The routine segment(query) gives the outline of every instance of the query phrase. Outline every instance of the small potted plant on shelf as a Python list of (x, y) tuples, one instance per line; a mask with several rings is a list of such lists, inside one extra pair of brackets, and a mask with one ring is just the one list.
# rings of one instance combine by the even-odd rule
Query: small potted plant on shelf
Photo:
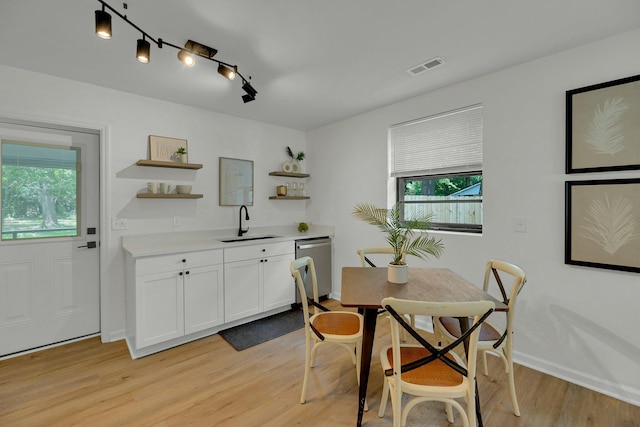
[(180, 147), (176, 150), (175, 155), (177, 160), (182, 163), (187, 163), (187, 152), (185, 148), (184, 147)]
[(401, 213), (401, 204), (396, 204), (389, 210), (364, 203), (355, 205), (353, 212), (355, 217), (378, 227), (386, 236), (387, 243), (394, 249), (393, 259), (388, 266), (388, 280), (393, 283), (408, 283), (408, 266), (403, 259), (405, 255), (412, 255), (425, 260), (431, 255), (437, 258), (442, 254), (444, 247), (441, 241), (429, 236), (425, 230), (429, 230), (431, 223), (431, 215), (412, 215), (412, 219), (404, 219)]
[(283, 169), (285, 172), (300, 173), (301, 171), (301, 166), (300, 162), (304, 160), (306, 154), (302, 151), (300, 151), (295, 155), (289, 146), (287, 146), (286, 151), (291, 160), (283, 164)]

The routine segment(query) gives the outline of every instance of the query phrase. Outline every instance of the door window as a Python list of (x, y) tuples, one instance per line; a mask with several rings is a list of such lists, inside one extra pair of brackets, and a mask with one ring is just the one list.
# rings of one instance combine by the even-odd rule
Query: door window
[(2, 167), (1, 172), (2, 182), (0, 192), (2, 213), (1, 220), (1, 240), (10, 240), (78, 236), (81, 228), (77, 216), (79, 205), (80, 175), (77, 171), (80, 150), (76, 147), (54, 146), (41, 144), (2, 140), (0, 147)]

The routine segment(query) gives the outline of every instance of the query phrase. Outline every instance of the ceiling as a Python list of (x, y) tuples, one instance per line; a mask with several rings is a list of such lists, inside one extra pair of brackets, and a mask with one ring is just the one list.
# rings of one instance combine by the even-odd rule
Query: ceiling
[[(99, 1), (89, 0), (1, 0), (0, 5), (0, 64), (16, 67), (295, 129), (309, 130), (427, 92), (586, 43), (640, 27), (640, 1), (634, 0), (207, 0), (128, 0), (126, 11), (122, 1), (106, 1), (150, 35), (181, 46), (189, 39), (218, 49), (217, 59), (237, 66), (243, 76), (252, 77), (251, 84), (258, 92), (256, 100), (244, 105), (240, 79), (229, 82), (217, 73), (217, 64), (202, 58), (193, 68), (185, 68), (177, 59), (177, 50), (166, 46), (160, 50), (152, 44), (150, 64), (143, 65), (134, 59), (138, 31), (113, 14), (113, 38), (106, 41), (95, 36), (94, 10), (100, 9)], [(445, 64), (414, 77), (406, 70), (434, 57), (443, 58)]]

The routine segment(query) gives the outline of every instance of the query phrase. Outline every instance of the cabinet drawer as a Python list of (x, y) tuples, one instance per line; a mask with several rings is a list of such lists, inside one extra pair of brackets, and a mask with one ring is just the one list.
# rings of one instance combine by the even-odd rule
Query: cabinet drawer
[(166, 255), (144, 258), (136, 260), (136, 276), (158, 273), (208, 265), (221, 264), (223, 261), (223, 249), (202, 251)]
[(230, 262), (280, 255), (287, 254), (296, 252), (294, 242), (290, 241), (285, 242), (271, 243), (265, 243), (247, 246), (236, 247), (232, 248), (224, 249), (224, 262)]

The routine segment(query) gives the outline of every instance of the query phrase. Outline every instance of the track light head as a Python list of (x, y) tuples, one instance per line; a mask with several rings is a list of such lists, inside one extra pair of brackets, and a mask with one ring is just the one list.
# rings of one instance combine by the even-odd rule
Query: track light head
[(185, 65), (189, 67), (193, 67), (195, 64), (195, 59), (191, 53), (185, 49), (181, 49), (178, 53), (178, 59)]
[(242, 99), (244, 103), (247, 103), (252, 101), (255, 100), (255, 97), (251, 95), (247, 94), (246, 94), (242, 96)]
[(222, 75), (229, 80), (233, 80), (235, 77), (237, 73), (237, 65), (232, 68), (228, 67), (221, 63), (219, 63), (218, 69), (218, 73)]
[(217, 53), (217, 49), (215, 49), (192, 40), (188, 40), (184, 47), (186, 50), (196, 55), (209, 59), (213, 58)]
[(255, 95), (257, 94), (257, 91), (251, 86), (249, 82), (245, 81), (243, 81), (243, 84), (242, 89), (249, 95), (253, 98), (255, 99)]
[(104, 4), (103, 9), (95, 11), (95, 31), (96, 35), (104, 39), (110, 39), (112, 36), (111, 15), (104, 10)]
[(150, 42), (146, 41), (143, 34), (143, 38), (137, 40), (137, 44), (136, 59), (140, 62), (145, 64), (150, 62)]

